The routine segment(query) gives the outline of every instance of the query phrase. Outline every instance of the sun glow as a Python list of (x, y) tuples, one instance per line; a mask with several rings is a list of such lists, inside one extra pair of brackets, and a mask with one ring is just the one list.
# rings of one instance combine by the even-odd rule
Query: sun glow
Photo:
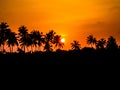
[(61, 41), (63, 43), (65, 43), (65, 38), (62, 38)]

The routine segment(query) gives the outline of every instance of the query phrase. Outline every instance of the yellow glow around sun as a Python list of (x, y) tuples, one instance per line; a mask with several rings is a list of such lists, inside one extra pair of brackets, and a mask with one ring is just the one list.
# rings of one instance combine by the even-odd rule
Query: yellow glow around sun
[(63, 43), (65, 43), (65, 38), (62, 38), (61, 41)]

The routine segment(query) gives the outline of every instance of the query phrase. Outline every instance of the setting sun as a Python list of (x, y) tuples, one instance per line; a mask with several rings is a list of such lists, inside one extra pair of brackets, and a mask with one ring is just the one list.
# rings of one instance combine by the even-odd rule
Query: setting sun
[(65, 43), (65, 38), (62, 38), (61, 41), (63, 43)]

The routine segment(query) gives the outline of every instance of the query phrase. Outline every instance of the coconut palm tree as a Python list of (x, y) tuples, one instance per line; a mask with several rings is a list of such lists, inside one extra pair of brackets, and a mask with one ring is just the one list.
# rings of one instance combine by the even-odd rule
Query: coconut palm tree
[[(31, 32), (31, 34), (32, 46), (36, 48), (36, 47), (40, 47), (42, 45), (43, 41), (43, 33), (39, 31), (35, 30)], [(32, 47), (31, 46), (31, 48), (32, 48)]]
[(29, 34), (31, 34), (31, 39), (32, 43), (31, 48), (32, 50), (32, 47), (35, 47), (35, 49), (38, 43), (37, 40), (37, 31), (33, 30), (35, 31), (33, 31)]
[(50, 30), (46, 35), (46, 41), (53, 42), (54, 42), (54, 37), (56, 33), (56, 32), (53, 31), (55, 30)]
[(19, 42), (22, 49), (23, 47), (24, 51), (25, 52), (26, 52), (27, 44), (28, 46), (29, 36), (28, 31), (26, 27), (25, 26), (21, 26), (21, 28), (20, 26), (18, 30), (19, 34), (18, 32), (19, 38)]
[(118, 49), (118, 47), (116, 39), (112, 36), (111, 35), (108, 39), (106, 48), (109, 49), (113, 50)]
[(106, 40), (103, 38), (102, 38), (96, 42), (96, 48), (99, 49), (104, 49), (106, 44)]
[(61, 42), (61, 36), (60, 35), (56, 35), (54, 38), (54, 40), (55, 48), (59, 47), (57, 48), (59, 49), (63, 48), (64, 44), (65, 43)]
[(46, 42), (44, 48), (44, 49), (46, 52), (50, 52), (53, 51), (52, 46), (49, 42)]
[(0, 49), (1, 51), (2, 40), (1, 35), (0, 38)]
[(53, 30), (49, 31), (48, 33), (46, 33), (44, 42), (45, 44), (44, 50), (48, 52), (54, 50), (52, 48), (54, 41), (54, 37), (56, 33), (57, 32), (55, 32)]
[(16, 35), (18, 35), (14, 32), (10, 32), (8, 36), (7, 42), (9, 49), (10, 47), (10, 52), (13, 52), (13, 48), (16, 44), (18, 47), (18, 43)]
[(43, 45), (44, 41), (44, 37), (43, 32), (37, 31), (37, 35), (38, 45), (38, 51), (39, 51), (41, 46)]
[(90, 44), (93, 49), (93, 45), (95, 45), (97, 40), (95, 40), (97, 39), (92, 36), (94, 35), (89, 35), (87, 38), (87, 43), (89, 46)]
[(3, 52), (4, 50), (4, 46), (7, 39), (6, 31), (9, 30), (9, 25), (5, 22), (1, 22), (0, 25), (0, 48), (2, 44), (3, 48)]
[(71, 44), (72, 49), (75, 50), (80, 50), (80, 46), (81, 46), (79, 43), (79, 41), (74, 40)]

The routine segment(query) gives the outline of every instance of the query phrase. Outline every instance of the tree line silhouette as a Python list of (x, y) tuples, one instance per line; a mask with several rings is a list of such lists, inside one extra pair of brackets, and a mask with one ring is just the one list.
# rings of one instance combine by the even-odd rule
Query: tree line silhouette
[(10, 31), (12, 30), (10, 29), (8, 24), (4, 22), (3, 21), (0, 25), (0, 47), (3, 53), (5, 50), (4, 46), (5, 47), (6, 44), (10, 49), (11, 54), (13, 51), (13, 47), (16, 45), (19, 51), (20, 51), (24, 50), (22, 51), (27, 52), (29, 46), (30, 48), (31, 46), (31, 52), (33, 52), (33, 48), (35, 48), (35, 51), (41, 51), (39, 50), (41, 46), (42, 47), (43, 47), (45, 52), (53, 51), (53, 47), (56, 48), (61, 49), (59, 48), (63, 48), (64, 45), (65, 44), (60, 41), (61, 40), (61, 36), (60, 35), (56, 35), (56, 32), (54, 30), (50, 30), (47, 34), (46, 32), (46, 35), (43, 35), (43, 32), (41, 32), (38, 30), (34, 30), (29, 33), (28, 34), (28, 29), (24, 26), (19, 27), (18, 32), (18, 34), (14, 32)]
[[(34, 30), (29, 33), (27, 27), (23, 26), (19, 27), (18, 29), (18, 33), (13, 32), (10, 28), (8, 24), (5, 22), (1, 22), (0, 25), (0, 48), (1, 52), (0, 56), (2, 60), (0, 61), (5, 63), (5, 60), (8, 60), (6, 61), (7, 63), (9, 58), (13, 59), (13, 57), (14, 57), (14, 62), (18, 62), (16, 60), (24, 62), (28, 62), (25, 60), (32, 60), (36, 59), (38, 63), (39, 62), (46, 62), (67, 63), (77, 63), (77, 62), (86, 64), (87, 63), (103, 63), (107, 62), (112, 63), (114, 58), (117, 63), (119, 61), (116, 61), (120, 59), (120, 47), (117, 43), (116, 39), (112, 36), (109, 37), (108, 40), (102, 38), (98, 40), (92, 35), (89, 35), (87, 38), (87, 44), (91, 46), (89, 47), (87, 47), (81, 48), (81, 43), (80, 45), (79, 41), (74, 40), (71, 44), (70, 42), (71, 48), (72, 49), (68, 51), (62, 50), (60, 49), (64, 47), (64, 43), (62, 42), (61, 41), (61, 35), (57, 35), (55, 31), (54, 30), (50, 30), (49, 32), (44, 35), (43, 32), (38, 31), (40, 30)], [(8, 46), (10, 52), (8, 53), (7, 54), (5, 46)], [(14, 52), (14, 47), (17, 46), (18, 54)], [(52, 51), (56, 49), (56, 53)], [(24, 61), (22, 61), (23, 59), (24, 58)], [(30, 48), (30, 50), (27, 49)], [(34, 61), (30, 62), (33, 63), (33, 62)], [(43, 48), (42, 50), (40, 49)], [(8, 57), (5, 56), (7, 55)], [(48, 60), (51, 59), (50, 61)], [(13, 56), (11, 55), (15, 55)], [(21, 58), (22, 56), (23, 58)], [(42, 60), (39, 60), (40, 59)], [(42, 61), (43, 60), (45, 61)], [(102, 61), (103, 60), (105, 61)]]

